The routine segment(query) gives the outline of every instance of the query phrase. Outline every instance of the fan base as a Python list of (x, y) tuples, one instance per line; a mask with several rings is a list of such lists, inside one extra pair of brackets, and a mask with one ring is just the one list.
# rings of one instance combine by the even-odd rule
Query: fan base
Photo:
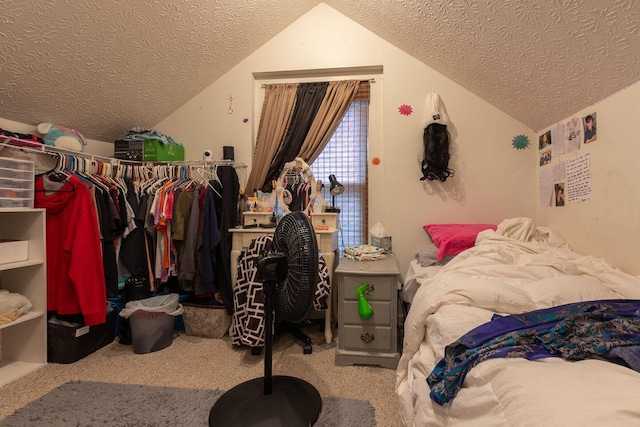
[(209, 426), (222, 427), (235, 427), (282, 426), (291, 427), (302, 426), (307, 427), (316, 423), (322, 408), (321, 398), (315, 387), (303, 380), (287, 376), (272, 376), (272, 394), (264, 395), (264, 378), (257, 378), (240, 384), (226, 392), (216, 401), (210, 412), (209, 419)]

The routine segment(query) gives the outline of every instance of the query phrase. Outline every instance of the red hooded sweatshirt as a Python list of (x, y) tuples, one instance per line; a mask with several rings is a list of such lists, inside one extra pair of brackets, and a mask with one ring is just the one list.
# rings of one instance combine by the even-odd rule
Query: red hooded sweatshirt
[(46, 208), (47, 283), (47, 308), (50, 312), (54, 310), (61, 314), (82, 314), (86, 325), (93, 325), (105, 323), (106, 317), (106, 289), (102, 258), (102, 251), (96, 211), (88, 188), (76, 177), (71, 175), (59, 190), (52, 192), (46, 191), (43, 184), (43, 176), (38, 177), (35, 183), (35, 207)]

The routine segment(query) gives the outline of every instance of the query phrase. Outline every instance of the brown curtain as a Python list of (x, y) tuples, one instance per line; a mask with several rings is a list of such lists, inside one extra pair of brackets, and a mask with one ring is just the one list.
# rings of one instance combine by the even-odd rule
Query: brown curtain
[(345, 115), (355, 97), (360, 85), (360, 81), (354, 80), (347, 81), (338, 81), (330, 82), (323, 100), (311, 126), (304, 140), (298, 156), (303, 158), (307, 163), (311, 164), (318, 156), (322, 151)]
[(246, 189), (247, 195), (253, 195), (254, 191), (260, 188), (267, 178), (268, 171), (273, 159), (281, 148), (282, 143), (287, 132), (296, 103), (297, 83), (291, 84), (271, 84), (265, 86), (265, 98), (263, 104), (252, 167), (247, 183)]
[(328, 86), (328, 82), (322, 82), (318, 83), (301, 83), (297, 89), (296, 98), (296, 106), (291, 117), (289, 128), (280, 149), (272, 161), (268, 171), (266, 179), (262, 187), (262, 192), (267, 192), (271, 191), (271, 180), (279, 177), (285, 164), (293, 160), (299, 156), (300, 150), (322, 103)]
[(301, 157), (310, 164), (321, 152), (342, 120), (357, 93), (362, 93), (365, 88), (368, 95), (368, 83), (355, 80), (293, 84), (279, 84), (267, 85), (256, 144), (253, 164), (246, 188), (248, 194), (253, 194), (254, 190), (271, 191), (271, 180), (277, 178), (285, 164), (297, 157)]

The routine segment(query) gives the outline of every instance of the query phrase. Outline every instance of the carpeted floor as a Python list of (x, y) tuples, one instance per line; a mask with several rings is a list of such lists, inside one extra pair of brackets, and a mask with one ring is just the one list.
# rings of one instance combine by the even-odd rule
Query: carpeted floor
[[(131, 346), (121, 345), (117, 341), (72, 364), (50, 364), (39, 370), (0, 388), (0, 420), (69, 381), (86, 381), (212, 390), (227, 390), (244, 381), (263, 376), (263, 356), (253, 356), (247, 348), (232, 346), (228, 339), (213, 339), (190, 336), (178, 332), (171, 345), (163, 350), (146, 354), (135, 354)], [(274, 339), (273, 364), (273, 374), (293, 376), (304, 380), (316, 387), (323, 399), (332, 397), (368, 401), (374, 409), (376, 425), (383, 427), (401, 426), (394, 389), (395, 371), (372, 366), (359, 366), (337, 367), (334, 362), (336, 346), (325, 348), (321, 334), (312, 329), (307, 331), (314, 342), (312, 355), (304, 355), (301, 346), (288, 334)]]
[[(147, 427), (209, 427), (209, 413), (213, 405), (224, 392), (220, 390), (212, 390), (78, 381), (63, 384), (4, 419), (0, 421), (0, 427), (46, 427), (71, 426), (94, 427), (124, 427), (128, 426)], [(323, 399), (321, 412), (315, 425), (319, 427), (340, 426), (367, 427), (375, 426), (374, 408), (366, 401), (329, 397)]]

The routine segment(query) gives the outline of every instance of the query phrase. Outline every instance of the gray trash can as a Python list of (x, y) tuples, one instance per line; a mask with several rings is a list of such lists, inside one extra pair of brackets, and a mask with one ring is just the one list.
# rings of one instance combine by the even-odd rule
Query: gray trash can
[(132, 342), (134, 353), (141, 354), (157, 351), (165, 348), (172, 344), (176, 317), (183, 313), (183, 307), (179, 302), (179, 295), (175, 293), (166, 295), (156, 296), (140, 300), (127, 302), (124, 309), (120, 310), (120, 316), (129, 319), (131, 330)]

